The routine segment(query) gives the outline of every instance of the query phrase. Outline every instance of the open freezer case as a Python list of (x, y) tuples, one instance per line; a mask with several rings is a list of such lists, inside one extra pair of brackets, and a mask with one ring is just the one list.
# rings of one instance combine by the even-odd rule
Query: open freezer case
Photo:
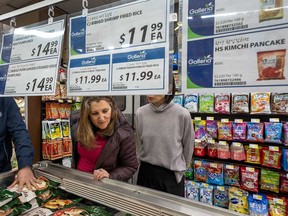
[[(46, 161), (43, 161), (33, 165), (33, 170), (36, 177), (42, 176), (48, 179), (59, 183), (59, 188), (64, 191), (93, 202), (93, 204), (104, 206), (107, 211), (112, 215), (128, 215), (151, 216), (157, 215), (168, 216), (176, 215), (197, 216), (225, 216), (242, 215), (228, 210), (193, 201), (158, 191), (122, 182), (109, 179), (104, 179), (101, 181), (94, 181), (92, 174), (82, 172)], [(16, 171), (10, 171), (0, 175), (0, 186), (5, 187), (11, 183), (15, 177)]]

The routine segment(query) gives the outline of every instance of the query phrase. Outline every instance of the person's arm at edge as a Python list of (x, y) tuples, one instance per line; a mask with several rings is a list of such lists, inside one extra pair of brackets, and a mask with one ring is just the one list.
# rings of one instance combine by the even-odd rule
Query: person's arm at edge
[(184, 126), (183, 142), (184, 156), (186, 163), (187, 168), (190, 163), (191, 163), (192, 157), (194, 150), (194, 141), (195, 137), (194, 128), (191, 119), (190, 113), (188, 111), (188, 115), (186, 115), (184, 119), (184, 123), (185, 127)]

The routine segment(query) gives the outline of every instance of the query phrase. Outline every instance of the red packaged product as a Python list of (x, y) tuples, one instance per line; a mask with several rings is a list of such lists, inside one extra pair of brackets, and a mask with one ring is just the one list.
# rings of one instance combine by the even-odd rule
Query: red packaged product
[(199, 156), (203, 157), (201, 156), (205, 156), (207, 155), (206, 144), (207, 143), (199, 142), (195, 142), (194, 153), (195, 156)]
[(261, 152), (261, 163), (263, 166), (280, 169), (281, 167), (281, 159), (282, 151), (279, 147), (275, 146), (270, 146), (268, 147), (262, 147)]
[(227, 144), (220, 144), (220, 142), (219, 142), (217, 150), (217, 157), (220, 159), (229, 159), (230, 157), (230, 149), (229, 144), (225, 143)]
[(283, 174), (282, 172), (280, 179), (280, 191), (286, 193), (288, 193), (288, 176), (287, 176), (288, 174)]
[(258, 185), (259, 183), (258, 178), (259, 174), (259, 170), (254, 168), (248, 167), (241, 167), (241, 172), (240, 170), (241, 175), (240, 180), (240, 187), (245, 190), (253, 192), (258, 192)]
[(208, 156), (212, 158), (216, 158), (217, 156), (217, 145), (215, 144), (208, 144)]

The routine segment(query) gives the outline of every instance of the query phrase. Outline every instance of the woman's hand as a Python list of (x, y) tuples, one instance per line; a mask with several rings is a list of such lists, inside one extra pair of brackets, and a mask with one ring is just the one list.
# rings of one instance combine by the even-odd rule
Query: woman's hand
[(21, 192), (25, 184), (25, 186), (30, 190), (31, 190), (33, 185), (36, 189), (37, 187), (37, 180), (34, 175), (30, 167), (25, 167), (19, 170), (17, 175), (14, 181), (9, 187), (12, 187), (18, 184), (18, 192)]
[(94, 179), (98, 181), (103, 179), (104, 178), (109, 178), (109, 173), (105, 170), (101, 168), (100, 169), (94, 170)]

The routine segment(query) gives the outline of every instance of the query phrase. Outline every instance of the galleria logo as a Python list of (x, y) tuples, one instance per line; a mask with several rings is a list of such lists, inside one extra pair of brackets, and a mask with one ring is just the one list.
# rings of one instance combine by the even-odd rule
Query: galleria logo
[(97, 64), (96, 63), (96, 59), (94, 56), (93, 58), (85, 60), (84, 60), (81, 62), (82, 66), (89, 66)]
[(3, 49), (4, 50), (10, 50), (12, 48), (12, 44), (10, 43), (9, 45), (5, 46), (4, 44)]
[(128, 55), (127, 58), (129, 60), (137, 60), (137, 61), (141, 60), (145, 60), (146, 59), (147, 53), (144, 51), (140, 51), (139, 54)]
[(204, 8), (192, 9), (189, 11), (189, 13), (191, 16), (198, 15), (202, 15), (207, 14), (213, 12), (214, 8), (214, 6), (212, 2), (209, 3), (204, 5), (206, 6)]
[(71, 35), (73, 37), (83, 37), (85, 35), (85, 31), (84, 28), (82, 29), (78, 32), (72, 32)]
[(191, 66), (197, 66), (206, 65), (210, 65), (212, 63), (213, 57), (212, 59), (211, 55), (206, 55), (208, 56), (204, 56), (203, 58), (194, 59), (190, 59), (188, 60), (188, 64)]

